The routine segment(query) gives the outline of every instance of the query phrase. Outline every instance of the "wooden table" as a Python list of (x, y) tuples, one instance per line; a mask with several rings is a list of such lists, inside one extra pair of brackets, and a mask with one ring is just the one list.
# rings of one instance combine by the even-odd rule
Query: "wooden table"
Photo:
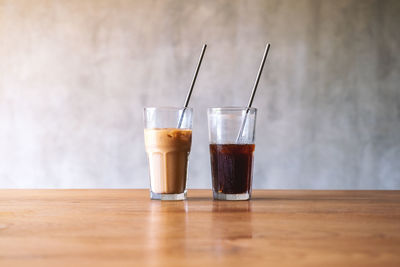
[(166, 202), (150, 201), (147, 190), (0, 190), (0, 266), (145, 266), (268, 266), (400, 266), (400, 191), (286, 191), (266, 190), (253, 192), (253, 200), (237, 202), (212, 201), (210, 190), (189, 190), (187, 201)]

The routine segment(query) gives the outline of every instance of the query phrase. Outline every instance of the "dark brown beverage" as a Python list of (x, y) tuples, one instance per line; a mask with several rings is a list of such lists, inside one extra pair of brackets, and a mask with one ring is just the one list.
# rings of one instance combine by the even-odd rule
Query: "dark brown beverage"
[(213, 185), (213, 192), (225, 194), (237, 194), (250, 193), (251, 189), (252, 170), (253, 160), (253, 153), (255, 149), (255, 144), (210, 144), (210, 151)]

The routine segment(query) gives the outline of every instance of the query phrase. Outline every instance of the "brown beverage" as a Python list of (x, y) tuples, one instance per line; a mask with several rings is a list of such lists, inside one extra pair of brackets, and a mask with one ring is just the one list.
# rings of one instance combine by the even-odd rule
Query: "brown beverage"
[(152, 192), (162, 194), (179, 194), (184, 192), (186, 187), (186, 179), (188, 158), (191, 146), (192, 131), (189, 129), (164, 128), (160, 129), (144, 129), (145, 142), (145, 146), (148, 156), (150, 172), (151, 188)]
[(253, 162), (253, 153), (255, 149), (255, 144), (210, 144), (210, 152), (213, 183), (213, 188), (214, 192), (226, 194), (243, 194), (251, 191), (252, 168)]

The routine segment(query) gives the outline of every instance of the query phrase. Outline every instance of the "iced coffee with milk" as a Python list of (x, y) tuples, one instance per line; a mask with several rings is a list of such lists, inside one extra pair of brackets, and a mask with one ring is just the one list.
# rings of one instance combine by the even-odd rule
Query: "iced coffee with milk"
[(192, 131), (187, 129), (165, 128), (167, 129), (145, 129), (144, 133), (145, 137), (145, 145), (149, 164), (151, 189), (153, 193), (160, 194), (180, 194), (184, 193), (186, 186), (187, 167), (189, 152), (190, 152)]
[(145, 125), (144, 133), (145, 147), (148, 159), (150, 180), (150, 194), (152, 199), (169, 200), (181, 200), (186, 198), (186, 185), (187, 177), (188, 159), (191, 147), (192, 133), (191, 127), (192, 121), (192, 110), (189, 108), (146, 108), (144, 113)]

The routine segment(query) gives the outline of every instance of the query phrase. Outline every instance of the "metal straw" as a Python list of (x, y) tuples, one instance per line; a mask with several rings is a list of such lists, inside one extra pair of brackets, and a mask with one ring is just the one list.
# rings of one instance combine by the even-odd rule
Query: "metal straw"
[(249, 112), (253, 102), (255, 94), (257, 89), (261, 74), (263, 70), (266, 59), (270, 48), (270, 45), (269, 42), (266, 46), (263, 56), (257, 75), (249, 101), (247, 106), (246, 113), (241, 125), (238, 136), (237, 135), (236, 143), (240, 143), (240, 140), (243, 134), (244, 128), (244, 127), (246, 123), (247, 116)]
[(197, 66), (196, 70), (193, 77), (191, 85), (186, 97), (183, 110), (178, 123), (178, 127), (176, 128), (180, 128), (182, 123), (185, 111), (188, 106), (191, 95), (195, 84), (200, 67), (207, 47), (207, 44), (204, 44), (202, 48), (202, 49)]

